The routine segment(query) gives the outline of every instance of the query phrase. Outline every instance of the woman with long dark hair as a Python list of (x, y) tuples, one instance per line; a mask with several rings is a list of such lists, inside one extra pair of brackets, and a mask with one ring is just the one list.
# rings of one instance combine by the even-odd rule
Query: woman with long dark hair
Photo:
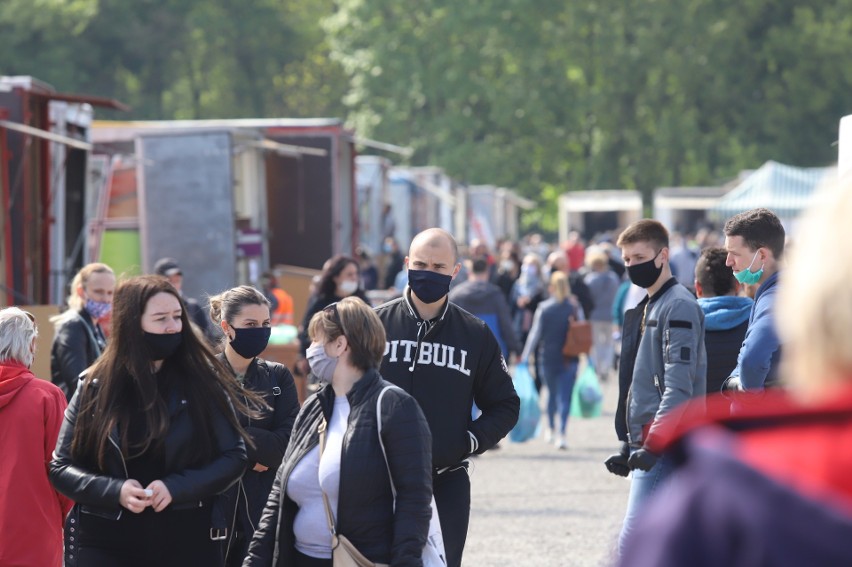
[(305, 358), (306, 351), (311, 342), (308, 332), (308, 325), (314, 315), (329, 305), (350, 296), (357, 297), (365, 302), (369, 303), (362, 286), (359, 261), (349, 256), (343, 255), (338, 255), (327, 260), (319, 280), (316, 291), (309, 301), (300, 329), (299, 337), (301, 348), (301, 358), (297, 365), (297, 369), (302, 375), (306, 375), (308, 370), (307, 362)]
[(66, 566), (144, 566), (217, 565), (221, 563), (220, 539), (224, 537), (224, 526), (213, 526), (211, 512), (215, 496), (228, 488), (243, 472), (246, 462), (245, 440), (249, 439), (233, 408), (249, 412), (238, 383), (192, 331), (185, 306), (177, 291), (165, 278), (144, 275), (120, 283), (114, 295), (111, 339), (101, 357), (87, 372), (66, 413), (50, 469), (50, 479), (58, 490), (76, 503), (66, 523)]

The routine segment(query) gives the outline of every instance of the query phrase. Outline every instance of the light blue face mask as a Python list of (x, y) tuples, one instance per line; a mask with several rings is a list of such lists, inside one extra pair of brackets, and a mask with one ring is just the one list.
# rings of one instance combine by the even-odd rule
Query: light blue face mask
[(757, 272), (750, 272), (751, 268), (755, 261), (759, 251), (756, 251), (754, 256), (748, 268), (733, 274), (740, 284), (752, 285), (758, 282), (764, 273), (764, 268), (763, 264)]

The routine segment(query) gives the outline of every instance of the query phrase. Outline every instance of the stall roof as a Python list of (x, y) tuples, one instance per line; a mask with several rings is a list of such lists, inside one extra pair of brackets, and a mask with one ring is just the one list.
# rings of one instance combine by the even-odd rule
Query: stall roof
[(709, 186), (711, 187), (669, 187), (659, 188), (654, 191), (654, 206), (659, 207), (676, 209), (703, 210), (711, 209), (716, 204), (720, 198), (730, 190), (728, 186), (718, 187)]
[(834, 167), (810, 168), (801, 168), (778, 163), (773, 161), (768, 161), (717, 202), (712, 211), (722, 216), (729, 216), (758, 207), (766, 207), (782, 217), (796, 216), (810, 203), (816, 189), (824, 182), (832, 178), (836, 171)]
[(0, 90), (7, 91), (18, 88), (28, 91), (31, 95), (50, 100), (54, 100), (80, 104), (89, 104), (94, 106), (124, 111), (131, 111), (130, 107), (114, 99), (89, 95), (56, 92), (49, 84), (29, 76), (0, 76)]
[(318, 128), (343, 127), (343, 122), (338, 118), (312, 118), (310, 119), (236, 119), (190, 120), (138, 121), (103, 121), (97, 120), (93, 122), (91, 135), (94, 143), (109, 143), (133, 140), (138, 134), (164, 133), (177, 131), (215, 129), (263, 129), (286, 128)]
[(639, 191), (633, 190), (591, 190), (589, 191), (574, 191), (562, 194), (559, 198), (565, 211), (574, 212), (615, 211), (622, 210), (642, 210), (643, 204), (642, 197)]

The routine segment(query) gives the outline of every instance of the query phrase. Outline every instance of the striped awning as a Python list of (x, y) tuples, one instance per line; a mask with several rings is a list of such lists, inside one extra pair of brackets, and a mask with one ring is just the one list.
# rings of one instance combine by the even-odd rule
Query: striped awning
[(760, 207), (768, 208), (780, 216), (787, 218), (795, 217), (809, 205), (817, 188), (826, 180), (827, 176), (836, 174), (836, 168), (802, 168), (785, 165), (772, 161), (768, 161), (718, 201), (711, 211), (723, 217), (728, 217), (744, 211)]

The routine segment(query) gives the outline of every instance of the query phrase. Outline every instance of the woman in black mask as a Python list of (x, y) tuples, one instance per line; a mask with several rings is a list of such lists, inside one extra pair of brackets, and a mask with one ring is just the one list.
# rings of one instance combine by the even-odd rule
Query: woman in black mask
[(221, 545), (211, 511), (217, 496), (241, 477), (246, 465), (246, 446), (249, 436), (233, 409), (251, 413), (233, 377), (191, 330), (185, 306), (176, 289), (163, 277), (141, 276), (120, 283), (114, 295), (111, 339), (101, 357), (88, 371), (70, 402), (49, 469), (50, 479), (58, 490), (76, 503), (67, 520), (65, 532), (65, 563), (68, 567), (221, 565)]
[(211, 319), (223, 330), (224, 351), (217, 356), (230, 370), (243, 389), (262, 397), (268, 407), (260, 411), (260, 415), (254, 418), (240, 416), (241, 423), (250, 435), (255, 446), (248, 448), (248, 468), (238, 483), (223, 495), (221, 510), (228, 530), (223, 543), (227, 567), (241, 565), (263, 510), (288, 443), (299, 406), (293, 378), (286, 366), (257, 357), (266, 347), (271, 334), (270, 317), (270, 302), (261, 292), (250, 286), (240, 286), (209, 298)]

